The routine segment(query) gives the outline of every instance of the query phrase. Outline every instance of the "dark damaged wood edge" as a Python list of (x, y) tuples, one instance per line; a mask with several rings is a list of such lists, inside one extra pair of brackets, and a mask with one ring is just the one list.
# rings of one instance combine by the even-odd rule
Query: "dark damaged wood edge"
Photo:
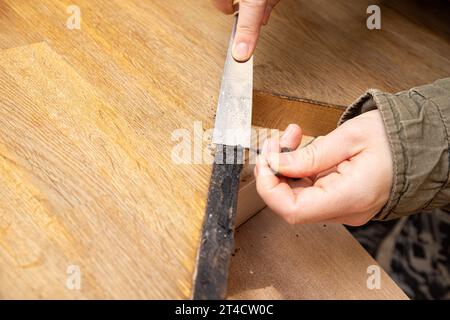
[(194, 278), (193, 294), (192, 299), (200, 300), (225, 299), (227, 290), (228, 275), (231, 256), (234, 249), (234, 230), (240, 174), (244, 157), (243, 149), (239, 147), (225, 147), (221, 145), (217, 145), (208, 194), (205, 217), (203, 227), (200, 247), (197, 262), (196, 272)]

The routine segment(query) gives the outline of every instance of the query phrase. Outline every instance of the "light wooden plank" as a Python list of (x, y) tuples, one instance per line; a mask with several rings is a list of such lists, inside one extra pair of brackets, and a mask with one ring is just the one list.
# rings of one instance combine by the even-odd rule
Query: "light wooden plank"
[[(264, 29), (255, 56), (255, 88), (259, 90), (322, 102), (330, 104), (347, 106), (368, 88), (376, 88), (393, 93), (432, 82), (438, 79), (448, 77), (450, 70), (450, 9), (449, 1), (436, 1), (429, 3), (419, 0), (395, 0), (389, 1), (375, 0), (342, 0), (334, 1), (282, 0), (275, 9), (268, 25)], [(381, 10), (381, 30), (368, 30), (366, 26), (367, 12), (368, 5), (378, 5)]]
[[(196, 173), (201, 167), (195, 168), (174, 164), (167, 149), (162, 149), (155, 143), (152, 149), (149, 141), (156, 139), (159, 133), (149, 124), (140, 136), (132, 128), (128, 119), (103, 102), (93, 87), (85, 81), (44, 42), (33, 45), (6, 50), (0, 54), (0, 173), (0, 257), (1, 277), (0, 296), (4, 298), (162, 298), (189, 297), (203, 212), (208, 173)], [(79, 266), (82, 278), (82, 291), (66, 289), (67, 268), (71, 265)], [(148, 122), (136, 113), (129, 112), (141, 126)], [(190, 188), (175, 187), (182, 181), (190, 184)], [(163, 144), (168, 138), (164, 133), (158, 137)], [(190, 174), (200, 175), (194, 180)]]
[(367, 282), (369, 275), (367, 271), (368, 266), (379, 266), (342, 225), (335, 224), (289, 225), (267, 208), (241, 226), (236, 232), (236, 251), (232, 260), (228, 287), (229, 299), (406, 299), (408, 298), (386, 273), (380, 267), (380, 289), (368, 289)]

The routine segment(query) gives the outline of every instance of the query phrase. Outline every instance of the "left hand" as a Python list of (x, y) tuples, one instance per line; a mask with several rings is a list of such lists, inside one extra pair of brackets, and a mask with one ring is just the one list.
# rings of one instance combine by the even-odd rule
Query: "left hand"
[[(378, 110), (373, 110), (349, 120), (327, 135), (317, 139), (304, 148), (299, 148), (302, 134), (299, 125), (289, 125), (280, 141), (272, 139), (265, 142), (261, 155), (257, 157), (255, 172), (258, 193), (270, 208), (290, 223), (337, 222), (355, 226), (364, 224), (383, 208), (388, 200), (393, 180), (393, 164), (391, 152), (381, 115)], [(280, 154), (280, 149), (288, 147), (296, 151)], [(273, 171), (279, 172), (281, 176), (275, 175)], [(295, 180), (290, 178), (302, 178)]]

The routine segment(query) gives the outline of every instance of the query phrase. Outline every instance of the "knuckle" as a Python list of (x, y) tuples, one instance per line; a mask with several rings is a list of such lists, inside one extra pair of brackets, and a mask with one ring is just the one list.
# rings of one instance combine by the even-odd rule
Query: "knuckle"
[(295, 211), (291, 208), (283, 208), (281, 211), (279, 207), (278, 210), (273, 210), (276, 208), (272, 208), (272, 210), (278, 214), (284, 221), (291, 225), (297, 224), (298, 223), (297, 219), (297, 215)]
[(304, 148), (299, 150), (299, 162), (302, 162), (306, 164), (308, 168), (309, 168), (313, 171), (315, 167), (316, 169), (318, 157), (318, 151), (317, 146), (313, 143)]
[(363, 135), (360, 127), (356, 125), (352, 125), (349, 120), (349, 122), (344, 123), (343, 128), (345, 131), (345, 139), (352, 144), (356, 144), (360, 142), (362, 135)]
[(297, 220), (295, 214), (291, 212), (288, 212), (286, 213), (282, 216), (285, 221), (289, 224), (291, 225), (295, 225), (297, 222)]
[(247, 35), (253, 35), (258, 34), (259, 30), (259, 26), (246, 23), (242, 23), (237, 26), (237, 32)]
[(295, 225), (301, 223), (302, 223), (301, 215), (301, 211), (299, 210), (299, 206), (298, 202), (290, 205), (286, 208), (284, 212), (282, 217), (287, 223), (291, 225)]

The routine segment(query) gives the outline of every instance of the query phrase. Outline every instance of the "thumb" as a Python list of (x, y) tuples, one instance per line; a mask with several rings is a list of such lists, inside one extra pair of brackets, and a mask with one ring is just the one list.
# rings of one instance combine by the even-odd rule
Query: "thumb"
[(314, 141), (305, 147), (299, 148), (293, 152), (281, 153), (269, 153), (267, 160), (270, 167), (277, 172), (285, 176), (296, 178), (306, 177), (317, 174), (325, 170), (329, 169), (350, 158), (361, 151), (361, 147), (357, 140), (361, 139), (352, 135), (353, 130), (348, 130), (348, 126), (341, 126), (329, 134)]

